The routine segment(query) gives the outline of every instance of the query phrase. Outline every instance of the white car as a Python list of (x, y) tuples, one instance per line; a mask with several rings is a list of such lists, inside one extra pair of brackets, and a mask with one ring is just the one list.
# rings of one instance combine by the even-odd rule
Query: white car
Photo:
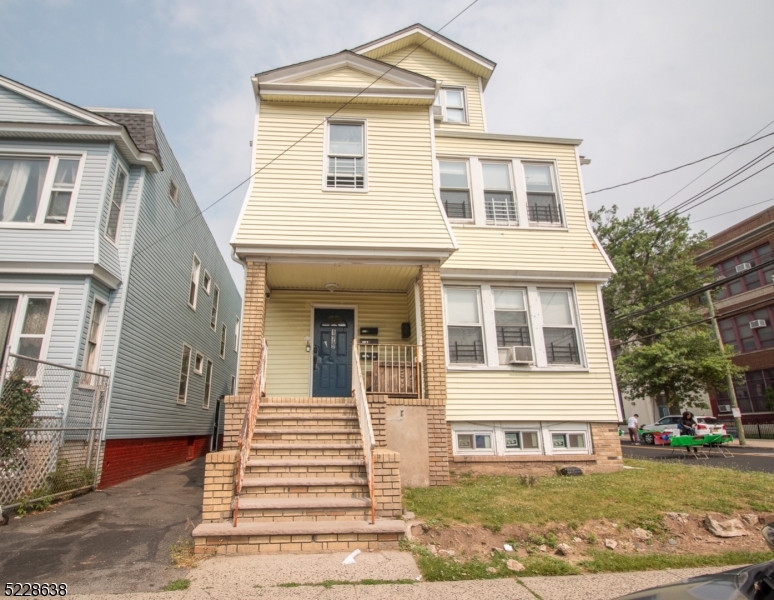
[[(654, 444), (655, 440), (653, 434), (647, 432), (662, 432), (666, 430), (677, 430), (678, 426), (678, 422), (681, 417), (680, 415), (669, 415), (652, 424), (643, 426), (640, 428), (642, 440), (648, 444)], [(694, 418), (697, 423), (696, 428), (696, 436), (702, 436), (713, 434), (727, 434), (724, 424), (716, 418), (712, 416), (695, 416)]]

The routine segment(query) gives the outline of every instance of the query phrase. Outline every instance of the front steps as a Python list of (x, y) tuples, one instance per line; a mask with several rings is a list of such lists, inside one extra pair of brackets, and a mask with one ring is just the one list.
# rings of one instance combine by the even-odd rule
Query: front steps
[(197, 554), (213, 550), (228, 553), (243, 553), (394, 548), (405, 532), (404, 522), (399, 520), (379, 520), (370, 525), (371, 504), (357, 412), (353, 398), (263, 399), (258, 412), (238, 508), (238, 526), (233, 528), (231, 521), (202, 523), (194, 531)]

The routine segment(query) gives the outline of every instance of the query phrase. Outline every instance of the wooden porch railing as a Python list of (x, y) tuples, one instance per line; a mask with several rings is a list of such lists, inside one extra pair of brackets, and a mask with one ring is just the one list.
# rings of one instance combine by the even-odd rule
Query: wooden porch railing
[(265, 338), (262, 343), (261, 357), (254, 378), (238, 441), (238, 449), (239, 453), (237, 459), (235, 485), (235, 494), (233, 504), (233, 527), (237, 526), (239, 506), (239, 499), (244, 479), (246, 466), (249, 456), (256, 420), (261, 398), (265, 396), (267, 359), (268, 349)]
[[(371, 508), (371, 524), (375, 524), (374, 471), (373, 451), (376, 445), (367, 399), (365, 384), (359, 360), (355, 359), (352, 363), (352, 376), (353, 396), (355, 400), (362, 440)], [(356, 354), (359, 344), (356, 338), (353, 343), (353, 350)]]
[(393, 344), (366, 344), (360, 343), (358, 355), (364, 375), (366, 393), (408, 397), (421, 397), (421, 355), (422, 347), (417, 345)]

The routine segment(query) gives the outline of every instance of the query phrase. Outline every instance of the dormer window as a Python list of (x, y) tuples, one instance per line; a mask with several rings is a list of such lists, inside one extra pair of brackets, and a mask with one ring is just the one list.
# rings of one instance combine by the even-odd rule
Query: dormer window
[(450, 88), (442, 87), (435, 99), (435, 105), (441, 107), (442, 120), (445, 122), (466, 124), (467, 120), (465, 96), (465, 92), (463, 88)]
[(328, 139), (326, 188), (354, 189), (365, 189), (365, 131), (364, 123), (329, 123), (328, 128)]

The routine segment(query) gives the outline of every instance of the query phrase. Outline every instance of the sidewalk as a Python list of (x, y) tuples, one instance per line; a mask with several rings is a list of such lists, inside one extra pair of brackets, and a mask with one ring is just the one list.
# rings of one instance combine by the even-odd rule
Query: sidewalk
[[(746, 446), (748, 447), (763, 448), (774, 449), (774, 440), (766, 439), (754, 439), (746, 438)], [(733, 445), (738, 447), (738, 441)]]
[[(239, 598), (297, 600), (313, 598), (323, 600), (393, 600), (397, 599), (428, 600), (453, 597), (457, 600), (505, 600), (607, 600), (652, 586), (678, 582), (688, 577), (726, 570), (730, 567), (673, 570), (560, 577), (537, 577), (430, 583), (416, 581), (419, 571), (411, 555), (405, 552), (367, 552), (357, 556), (355, 565), (341, 565), (347, 553), (308, 555), (284, 555), (217, 557), (205, 561), (187, 573), (192, 585), (184, 591), (123, 594), (120, 600), (203, 600)], [(384, 582), (376, 585), (334, 585), (328, 588), (316, 584), (326, 581), (345, 581), (358, 582), (369, 579)], [(106, 594), (74, 596), (83, 600), (117, 598)], [(186, 571), (169, 571), (170, 580), (186, 577)], [(391, 581), (406, 583), (385, 583)]]

